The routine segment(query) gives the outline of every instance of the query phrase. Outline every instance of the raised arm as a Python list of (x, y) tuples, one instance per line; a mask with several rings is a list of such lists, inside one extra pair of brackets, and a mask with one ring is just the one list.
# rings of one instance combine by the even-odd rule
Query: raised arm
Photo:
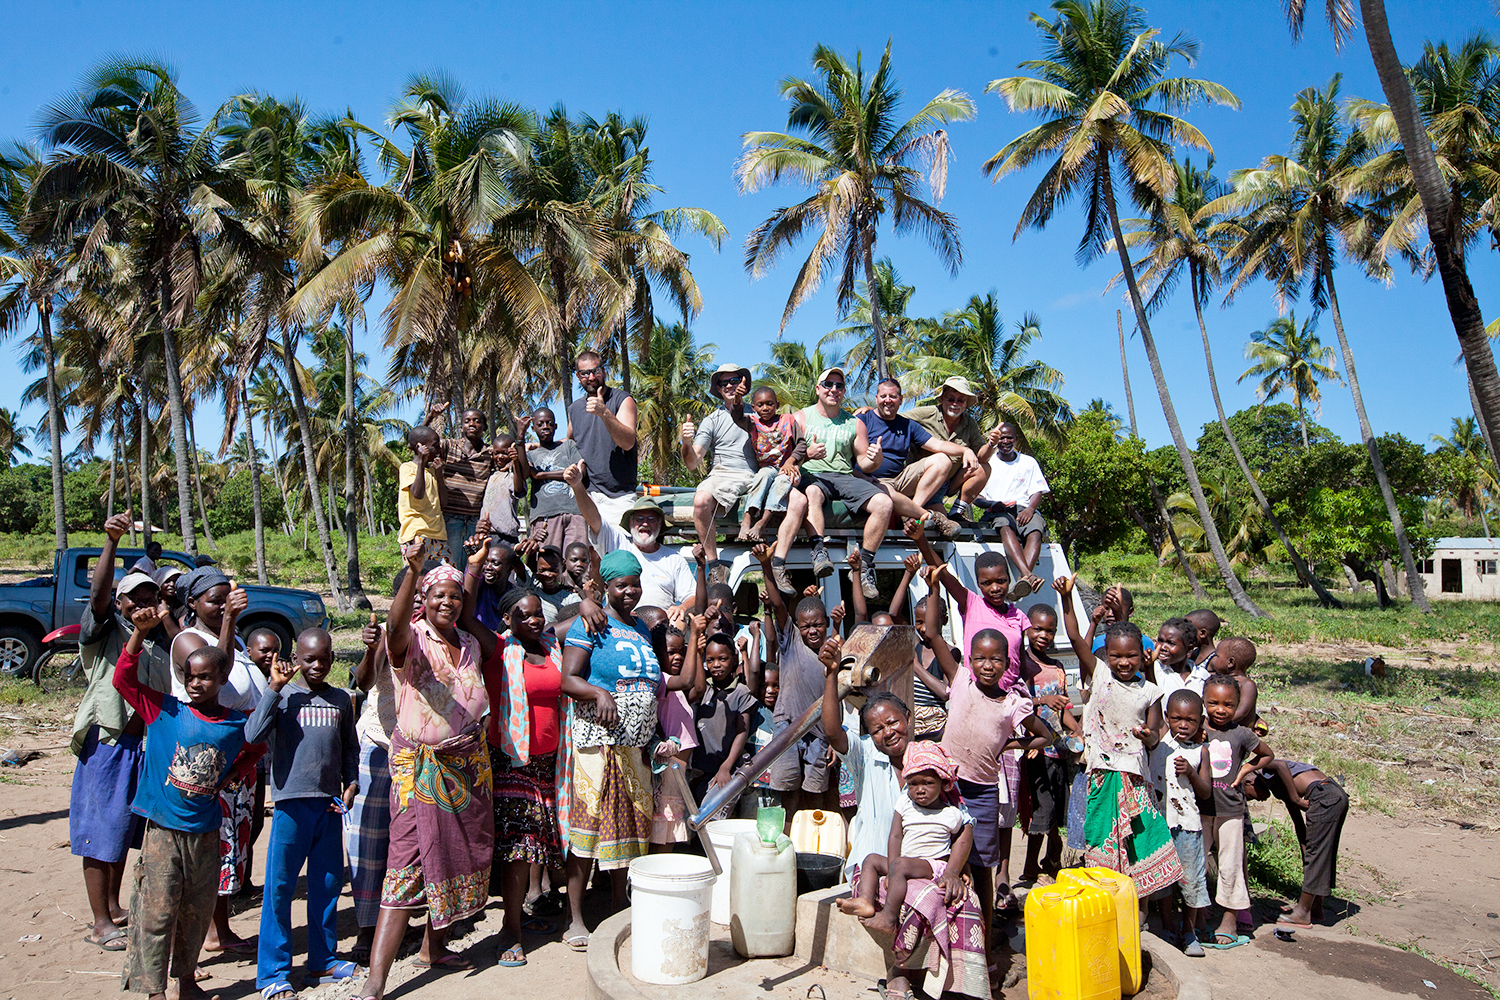
[(91, 575), (89, 601), (91, 612), (96, 622), (106, 621), (111, 613), (114, 581), (114, 564), (119, 540), (129, 529), (131, 520), (130, 515), (122, 513), (110, 517), (105, 524), (105, 540)]
[(608, 431), (616, 447), (627, 450), (637, 445), (637, 404), (632, 396), (627, 395), (621, 405), (617, 414), (611, 412), (599, 396), (591, 396), (586, 404), (587, 410), (599, 417)]
[(924, 570), (929, 586), (929, 594), (925, 609), (925, 618), (928, 634), (933, 637), (932, 648), (935, 661), (941, 670), (947, 683), (951, 686), (958, 673), (959, 665), (952, 655), (952, 650), (942, 638), (935, 579), (946, 572), (946, 566), (941, 564)]
[(697, 424), (690, 419), (680, 425), (680, 452), (683, 463), (688, 470), (697, 471), (703, 462), (707, 450), (697, 447), (695, 441), (698, 431)]
[(772, 548), (764, 542), (759, 542), (751, 549), (751, 554), (761, 564), (765, 586), (764, 593), (768, 596), (767, 605), (773, 613), (777, 636), (785, 629), (790, 614), (785, 599), (774, 582), (771, 565)]
[(686, 615), (685, 642), (685, 657), (682, 670), (678, 675), (666, 677), (665, 685), (668, 690), (682, 690), (691, 704), (696, 705), (700, 702), (706, 689), (707, 683), (702, 646), (706, 638), (706, 617), (701, 614)]
[[(929, 566), (944, 566), (943, 562), (927, 538), (922, 523), (914, 519), (906, 519), (903, 523), (903, 532), (916, 546)], [(944, 567), (944, 572), (940, 578), (944, 587), (957, 603), (960, 615), (967, 613), (969, 597), (969, 592), (962, 586), (954, 575)], [(936, 585), (930, 585), (930, 594), (936, 594), (937, 589)]]
[(821, 721), (826, 741), (835, 752), (842, 755), (847, 753), (849, 748), (848, 736), (843, 728), (842, 703), (838, 693), (838, 675), (843, 641), (836, 635), (832, 635), (825, 642), (819, 653), (819, 658), (825, 669), (825, 688), (821, 706)]
[(490, 549), (491, 537), (487, 530), (470, 538), (468, 544), (475, 546), (475, 551), (468, 557), (464, 580), (464, 599), (457, 627), (473, 636), (479, 643), (482, 661), (489, 661), (498, 645), (498, 638), (494, 632), (480, 621), (476, 615), (478, 586), (482, 580), (482, 565)]
[[(904, 571), (889, 605), (888, 612), (892, 618), (899, 621), (900, 613), (904, 608), (909, 596), (910, 583), (915, 577), (923, 563), (921, 555), (913, 552), (904, 558), (903, 563)], [(852, 588), (858, 591), (862, 588)]]
[[(864, 595), (862, 586), (851, 586), (851, 598), (854, 624), (868, 623), (870, 619), (867, 600)], [(850, 569), (852, 580), (858, 581), (862, 564), (862, 560), (857, 547), (851, 546), (847, 559)]]
[(383, 657), (381, 640), (384, 629), (378, 624), (376, 614), (371, 612), (369, 623), (362, 628), (361, 637), (365, 650), (360, 660), (351, 672), (351, 679), (356, 687), (363, 691), (368, 691), (374, 683), (379, 663)]
[(1087, 642), (1079, 633), (1072, 598), (1076, 576), (1059, 576), (1052, 583), (1053, 588), (1059, 595), (1061, 599), (1063, 621), (1066, 633), (1079, 663), (1081, 683), (1086, 686), (1090, 685), (1098, 661)]
[(591, 531), (597, 536), (602, 530), (602, 518), (597, 506), (588, 493), (584, 484), (585, 463), (577, 462), (562, 470), (562, 479), (572, 489), (576, 504)]
[(412, 614), (415, 603), (416, 591), (425, 561), (425, 545), (418, 539), (405, 546), (402, 552), (407, 570), (393, 597), (387, 616), (386, 635), (386, 650), (393, 670), (400, 671), (405, 666), (405, 656), (410, 644)]
[(159, 612), (153, 606), (136, 609), (132, 617), (133, 630), (117, 661), (111, 683), (127, 704), (139, 714), (148, 725), (160, 715), (165, 695), (141, 683), (138, 672), (140, 657), (144, 648), (145, 636), (156, 624)]

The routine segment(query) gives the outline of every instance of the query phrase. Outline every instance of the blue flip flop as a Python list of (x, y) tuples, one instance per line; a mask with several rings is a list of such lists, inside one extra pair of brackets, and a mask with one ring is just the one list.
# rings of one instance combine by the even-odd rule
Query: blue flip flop
[[(1218, 950), (1226, 950), (1238, 947), (1249, 943), (1250, 937), (1243, 935), (1231, 935), (1223, 933), (1215, 933), (1212, 940), (1203, 942), (1203, 947)], [(1227, 938), (1232, 939), (1225, 943), (1219, 943), (1219, 938)]]
[(289, 982), (283, 980), (271, 984), (259, 990), (262, 1000), (270, 1000), (272, 997), (287, 993), (289, 993), (294, 997), (298, 996), (296, 990), (291, 986)]
[(353, 961), (335, 961), (317, 975), (317, 984), (322, 985), (345, 981), (354, 977), (359, 974), (359, 967)]

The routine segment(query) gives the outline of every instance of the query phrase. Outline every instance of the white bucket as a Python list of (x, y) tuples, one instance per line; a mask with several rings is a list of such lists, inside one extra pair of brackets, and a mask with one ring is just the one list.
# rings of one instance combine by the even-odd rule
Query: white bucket
[(738, 836), (743, 833), (758, 833), (757, 821), (753, 819), (725, 819), (709, 822), (704, 827), (721, 870), (721, 876), (713, 887), (711, 913), (713, 923), (728, 925), (731, 919), (731, 874), (733, 845)]
[(630, 863), (632, 975), (641, 982), (665, 985), (678, 985), (696, 982), (706, 977), (710, 932), (708, 908), (715, 875), (708, 860), (690, 855), (662, 854), (639, 857)]

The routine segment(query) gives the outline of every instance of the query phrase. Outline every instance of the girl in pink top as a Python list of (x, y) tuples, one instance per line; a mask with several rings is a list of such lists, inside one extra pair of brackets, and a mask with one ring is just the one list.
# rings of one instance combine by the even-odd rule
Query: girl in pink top
[[(1017, 686), (1021, 676), (1021, 658), (1026, 647), (1025, 635), (1031, 624), (1025, 612), (1007, 601), (1011, 582), (1008, 564), (1003, 552), (987, 551), (979, 554), (973, 563), (978, 592), (966, 590), (947, 567), (942, 567), (941, 582), (958, 605), (963, 631), (963, 649), (971, 648), (975, 636), (982, 630), (994, 629), (1006, 637), (1008, 650), (1008, 665), (999, 681), (1000, 690), (1008, 691)], [(904, 532), (917, 544), (929, 566), (940, 567), (941, 560), (926, 538), (922, 525), (913, 520), (906, 520)]]
[[(657, 758), (674, 757), (681, 763), (683, 776), (687, 778), (693, 750), (699, 745), (694, 707), (707, 687), (699, 644), (706, 632), (705, 615), (685, 615), (686, 634), (676, 622), (664, 623), (653, 629), (653, 643), (662, 666), (664, 677), (685, 674), (691, 679), (688, 690), (665, 691), (658, 702), (658, 722), (662, 740), (656, 751)], [(671, 853), (673, 844), (689, 841), (686, 822), (686, 804), (673, 781), (664, 774), (656, 774), (653, 790), (654, 805), (650, 853)]]

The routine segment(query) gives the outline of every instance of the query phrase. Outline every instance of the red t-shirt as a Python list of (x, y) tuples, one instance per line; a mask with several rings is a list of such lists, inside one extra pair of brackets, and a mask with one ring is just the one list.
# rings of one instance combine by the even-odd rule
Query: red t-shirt
[[(524, 663), (523, 681), (527, 695), (529, 738), (529, 756), (554, 753), (559, 747), (561, 717), (559, 702), (561, 691), (560, 660), (554, 651), (542, 664)], [(503, 641), (486, 665), (484, 672), (485, 684), (490, 700), (491, 710), (488, 732), (489, 743), (496, 748), (502, 747), (501, 727), (504, 723), (503, 709), (506, 686), (503, 664)]]

